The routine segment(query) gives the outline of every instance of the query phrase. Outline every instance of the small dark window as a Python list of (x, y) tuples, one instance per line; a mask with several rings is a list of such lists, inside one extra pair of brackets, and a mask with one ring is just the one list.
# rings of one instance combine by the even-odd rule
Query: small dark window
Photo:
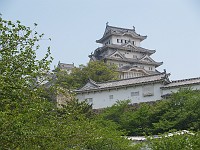
[(133, 46), (134, 45), (134, 41), (132, 41)]
[(119, 43), (119, 39), (117, 39), (117, 43)]
[(109, 95), (109, 99), (113, 99), (113, 95)]
[(139, 91), (135, 92), (131, 92), (131, 96), (139, 96)]
[(123, 39), (121, 39), (121, 43), (123, 43)]

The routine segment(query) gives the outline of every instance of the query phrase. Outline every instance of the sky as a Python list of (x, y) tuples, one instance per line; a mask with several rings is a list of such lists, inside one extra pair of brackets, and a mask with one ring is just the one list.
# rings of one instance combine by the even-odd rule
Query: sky
[[(198, 77), (200, 77), (200, 8), (200, 0), (115, 0), (0, 0), (0, 11), (3, 19), (14, 21), (20, 20), (22, 24), (33, 28), (33, 24), (37, 23), (38, 25), (36, 29), (39, 33), (45, 33), (44, 40), (40, 41), (41, 48), (38, 52), (38, 58), (43, 57), (49, 45), (54, 59), (51, 66), (52, 70), (57, 65), (59, 61), (63, 63), (74, 63), (77, 67), (81, 64), (86, 65), (89, 61), (88, 55), (101, 45), (95, 42), (97, 40), (101, 38), (105, 30), (106, 22), (109, 22), (109, 25), (126, 28), (130, 28), (135, 27), (137, 33), (143, 35), (147, 35), (147, 39), (141, 43), (141, 47), (149, 49), (154, 49), (157, 51), (151, 57), (156, 61), (163, 62), (163, 65), (157, 68), (161, 73), (165, 69), (170, 74), (170, 80), (174, 80)], [(51, 41), (46, 39), (51, 38)]]

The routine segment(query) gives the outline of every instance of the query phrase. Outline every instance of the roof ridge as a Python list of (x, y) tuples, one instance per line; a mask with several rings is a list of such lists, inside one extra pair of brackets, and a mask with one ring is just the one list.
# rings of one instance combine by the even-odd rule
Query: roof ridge
[(112, 80), (101, 82), (96, 82), (96, 84), (100, 84), (112, 82), (116, 82), (125, 80), (136, 79), (147, 77), (158, 76), (158, 75), (167, 74), (164, 72), (160, 72), (162, 73), (149, 75), (137, 77), (129, 78), (124, 79)]
[(200, 77), (195, 77), (197, 78), (190, 78), (177, 80), (172, 80), (171, 83), (176, 83), (186, 81), (195, 80), (200, 79)]
[[(133, 28), (134, 29), (126, 28), (119, 27), (107, 25), (107, 27), (115, 28), (120, 29), (126, 30), (130, 30), (135, 32), (135, 29)], [(139, 33), (138, 35), (140, 35)]]

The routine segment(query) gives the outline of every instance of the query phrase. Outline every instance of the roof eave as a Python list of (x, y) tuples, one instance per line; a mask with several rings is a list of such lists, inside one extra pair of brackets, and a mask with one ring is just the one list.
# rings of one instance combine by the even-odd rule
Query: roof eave
[(109, 90), (118, 89), (122, 88), (126, 88), (134, 86), (146, 85), (147, 84), (158, 83), (163, 82), (163, 79), (159, 79), (159, 80), (150, 81), (137, 83), (133, 84), (122, 85), (118, 86), (108, 87), (95, 89), (81, 90), (83, 91), (79, 90), (76, 90), (75, 93), (84, 93), (95, 92)]

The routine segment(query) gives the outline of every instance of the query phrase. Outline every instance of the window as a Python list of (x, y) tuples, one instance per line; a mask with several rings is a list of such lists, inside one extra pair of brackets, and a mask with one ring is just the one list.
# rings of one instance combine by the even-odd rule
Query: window
[(131, 96), (139, 96), (139, 91), (135, 92), (131, 92)]
[(123, 39), (121, 39), (121, 43), (123, 43)]
[(119, 43), (119, 39), (117, 39), (117, 43)]
[(132, 41), (133, 46), (134, 45), (134, 41)]
[(113, 95), (109, 95), (109, 99), (113, 99)]
[(125, 43), (127, 43), (127, 40), (125, 40)]
[(153, 96), (154, 94), (154, 86), (152, 85), (147, 85), (143, 87), (143, 96), (145, 97), (149, 96)]
[(149, 70), (152, 70), (152, 67), (149, 67)]
[(134, 56), (132, 57), (136, 59), (138, 57), (136, 55), (132, 55)]

